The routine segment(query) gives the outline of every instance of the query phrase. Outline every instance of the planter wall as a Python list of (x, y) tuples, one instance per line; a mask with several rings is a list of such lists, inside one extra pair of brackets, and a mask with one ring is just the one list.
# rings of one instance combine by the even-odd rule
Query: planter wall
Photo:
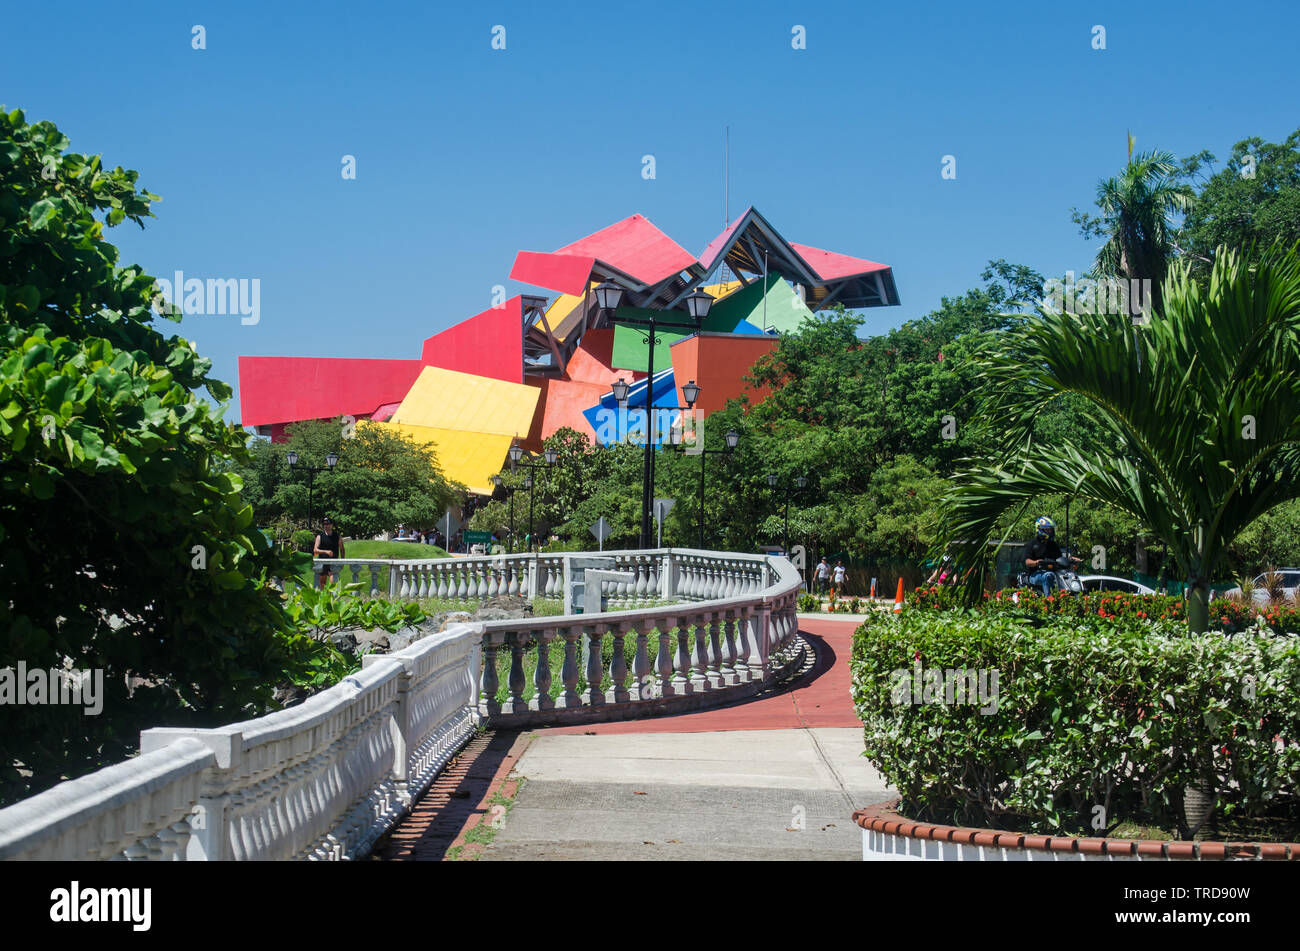
[(860, 809), (852, 817), (863, 830), (863, 861), (1105, 861), (1183, 861), (1300, 860), (1300, 843), (1264, 843), (1139, 840), (1103, 838), (1054, 837), (917, 822), (898, 814), (896, 801)]

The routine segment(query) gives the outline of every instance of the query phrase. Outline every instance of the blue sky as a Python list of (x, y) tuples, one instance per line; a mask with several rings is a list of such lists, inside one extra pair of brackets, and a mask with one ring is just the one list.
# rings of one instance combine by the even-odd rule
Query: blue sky
[[(65, 3), (12, 5), (0, 75), (0, 103), (58, 124), (78, 150), (141, 172), (140, 184), (164, 198), (144, 232), (129, 223), (108, 233), (124, 256), (155, 275), (260, 279), (260, 322), (251, 326), (231, 316), (187, 316), (181, 329), (234, 385), (238, 354), (418, 358), (422, 339), (490, 306), (493, 285), (526, 290), (506, 279), (517, 249), (551, 250), (634, 212), (646, 215), (695, 255), (722, 228), (722, 127), (731, 126), (731, 213), (754, 203), (789, 239), (892, 264), (903, 305), (867, 311), (866, 332), (882, 332), (977, 284), (986, 260), (1000, 257), (1050, 273), (1087, 268), (1095, 249), (1068, 220), (1071, 206), (1090, 208), (1097, 181), (1122, 166), (1131, 129), (1140, 151), (1160, 146), (1182, 155), (1208, 148), (1223, 159), (1237, 140), (1254, 135), (1278, 142), (1300, 124), (1293, 63), (1300, 8), (1294, 3), (901, 3), (841, 2), (466, 4), (328, 2)], [(340, 176), (343, 155), (356, 156), (356, 180)], [(956, 156), (956, 180), (940, 177), (944, 155)], [(794, 26), (806, 28), (806, 50), (791, 48)], [(1093, 26), (1106, 29), (1106, 50), (1092, 49)], [(195, 24), (206, 30), (206, 50), (190, 46)], [(505, 26), (506, 49), (491, 49), (496, 25)], [(656, 178), (641, 177), (646, 154), (655, 156)]]

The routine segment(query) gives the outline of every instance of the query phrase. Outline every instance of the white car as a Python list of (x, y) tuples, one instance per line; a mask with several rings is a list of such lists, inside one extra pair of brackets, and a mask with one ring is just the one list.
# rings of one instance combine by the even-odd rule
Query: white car
[(1079, 576), (1085, 593), (1098, 592), (1118, 592), (1147, 595), (1156, 594), (1155, 590), (1132, 580), (1112, 576), (1096, 575)]
[[(1276, 573), (1281, 575), (1283, 580), (1283, 597), (1295, 599), (1297, 589), (1300, 585), (1300, 568), (1279, 568)], [(1263, 573), (1253, 579), (1254, 589), (1252, 593), (1252, 599), (1255, 604), (1266, 604), (1269, 600), (1269, 595), (1264, 583), (1269, 573)], [(1219, 594), (1219, 598), (1239, 598), (1242, 594), (1242, 588), (1234, 587)]]

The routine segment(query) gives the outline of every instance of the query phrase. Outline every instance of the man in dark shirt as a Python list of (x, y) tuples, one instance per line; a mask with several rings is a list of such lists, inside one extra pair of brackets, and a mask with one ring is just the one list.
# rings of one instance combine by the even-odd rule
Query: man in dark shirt
[[(313, 551), (314, 558), (343, 558), (342, 542), (338, 533), (334, 528), (331, 518), (327, 517), (322, 520), (322, 531), (315, 536)], [(322, 588), (333, 580), (333, 574), (330, 566), (326, 565), (321, 567), (320, 584)]]
[[(1036, 520), (1035, 526), (1036, 532), (1035, 537), (1027, 543), (1024, 549), (1025, 565), (1031, 572), (1027, 580), (1029, 584), (1040, 588), (1045, 597), (1051, 593), (1051, 588), (1058, 586), (1059, 581), (1055, 573), (1056, 563), (1061, 554), (1061, 549), (1054, 539), (1055, 527), (1054, 521), (1048, 517), (1042, 516)], [(1082, 559), (1072, 556), (1070, 560), (1079, 564)]]

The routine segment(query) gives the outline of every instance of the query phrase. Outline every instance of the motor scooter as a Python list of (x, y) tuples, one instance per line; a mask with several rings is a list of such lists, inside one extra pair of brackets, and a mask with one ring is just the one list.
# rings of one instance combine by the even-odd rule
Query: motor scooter
[[(1084, 590), (1082, 583), (1071, 559), (1072, 551), (1068, 545), (1062, 547), (1060, 556), (1051, 562), (1059, 590), (1074, 594), (1082, 594)], [(1033, 572), (1023, 571), (1018, 574), (1017, 578), (1018, 586), (1037, 589), (1037, 585), (1031, 585), (1028, 579)]]

